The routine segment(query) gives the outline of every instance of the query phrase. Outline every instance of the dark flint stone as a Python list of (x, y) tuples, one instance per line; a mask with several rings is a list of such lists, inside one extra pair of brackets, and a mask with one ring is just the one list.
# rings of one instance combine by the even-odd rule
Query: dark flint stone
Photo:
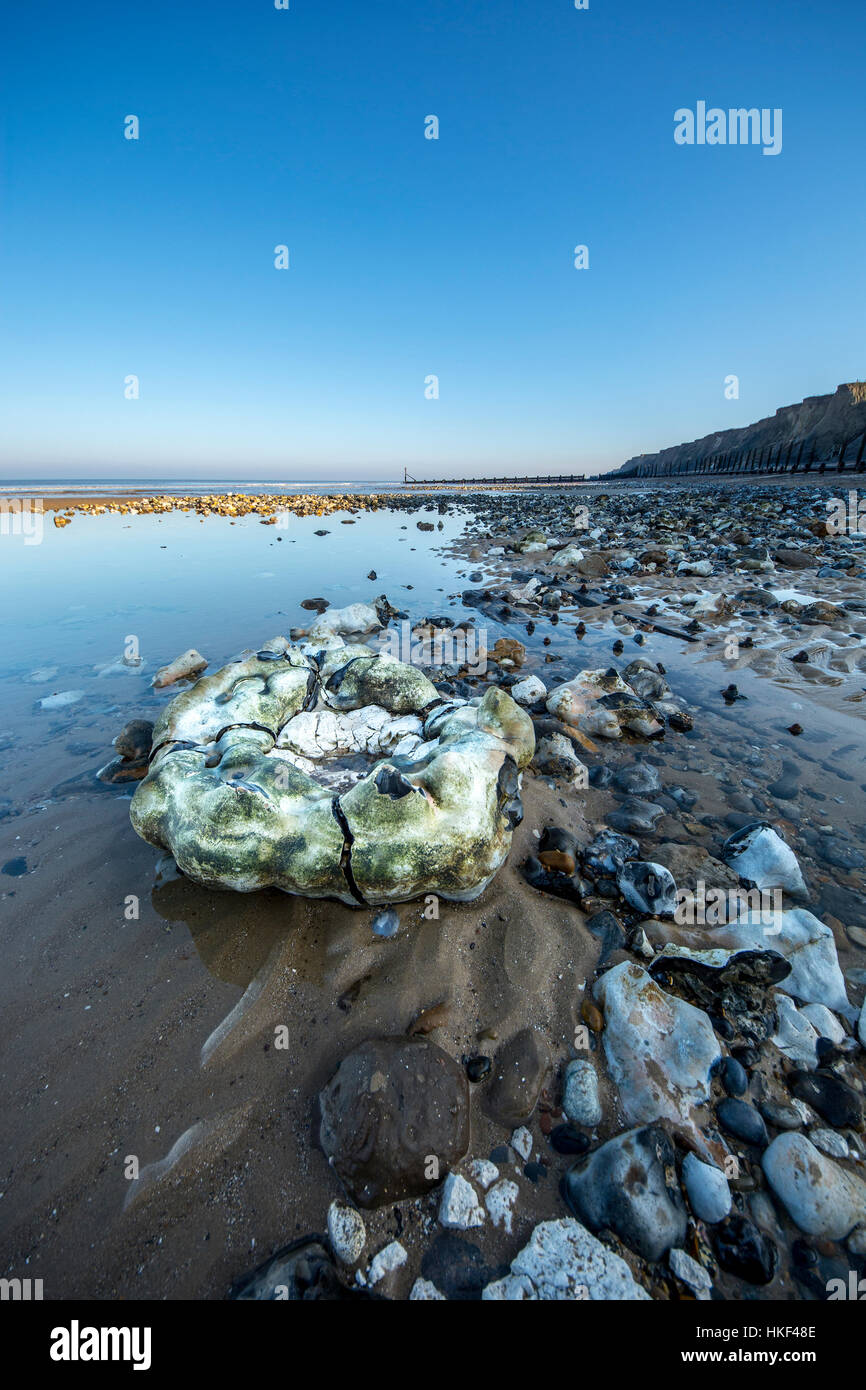
[(814, 1073), (794, 1071), (787, 1078), (788, 1087), (794, 1096), (810, 1105), (834, 1128), (859, 1128), (863, 1119), (863, 1107), (860, 1097), (848, 1084), (830, 1073), (821, 1071)]
[(558, 1152), (564, 1154), (582, 1155), (586, 1153), (590, 1146), (589, 1138), (568, 1124), (560, 1124), (553, 1129), (549, 1137), (550, 1145)]
[(750, 1219), (742, 1215), (734, 1214), (711, 1230), (718, 1260), (722, 1268), (754, 1285), (762, 1286), (771, 1282), (777, 1270), (779, 1261), (778, 1250), (774, 1242), (757, 1228)]
[(730, 1096), (720, 1101), (716, 1109), (717, 1119), (725, 1131), (749, 1144), (765, 1148), (769, 1140), (763, 1118), (756, 1109), (739, 1098)]
[(491, 1067), (491, 1062), (489, 1057), (479, 1055), (471, 1058), (466, 1063), (466, 1070), (469, 1080), (474, 1083), (480, 1082), (483, 1078), (489, 1074)]
[(748, 1075), (742, 1064), (730, 1056), (723, 1059), (719, 1073), (722, 1084), (728, 1095), (732, 1097), (738, 1097), (744, 1095), (748, 1089), (749, 1083)]
[(510, 1268), (507, 1264), (496, 1266), (487, 1264), (478, 1246), (452, 1232), (444, 1232), (435, 1239), (422, 1258), (420, 1273), (450, 1300), (480, 1300), (483, 1288), (488, 1284), (504, 1277)]
[[(601, 942), (602, 948), (597, 964), (601, 966), (611, 952), (626, 946), (626, 937), (622, 926), (614, 914), (609, 911), (602, 911), (592, 915), (585, 923), (587, 930)], [(598, 891), (602, 890), (601, 884)]]

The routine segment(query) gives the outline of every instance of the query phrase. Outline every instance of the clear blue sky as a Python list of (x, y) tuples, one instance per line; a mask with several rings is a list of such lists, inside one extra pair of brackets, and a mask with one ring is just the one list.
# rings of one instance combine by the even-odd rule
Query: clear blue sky
[[(585, 12), (564, 0), (295, 0), (282, 12), (269, 0), (150, 0), (144, 4), (46, 2), (6, 6), (3, 31), (0, 421), (2, 476), (385, 477), (491, 471), (601, 470), (634, 455), (771, 413), (776, 407), (866, 374), (864, 112), (865, 9), (862, 0), (592, 1)], [(701, 100), (720, 107), (783, 108), (783, 153), (765, 157), (759, 147), (676, 146), (673, 112)], [(589, 246), (589, 270), (573, 269), (574, 245)], [(140, 117), (140, 140), (122, 138), (126, 115)], [(274, 269), (274, 246), (290, 247), (290, 270)], [(124, 399), (124, 378), (139, 376), (140, 400)], [(726, 375), (740, 377), (739, 400), (724, 399)], [(424, 139), (424, 118), (439, 117), (440, 140)], [(427, 375), (440, 377), (440, 399), (424, 399)]]

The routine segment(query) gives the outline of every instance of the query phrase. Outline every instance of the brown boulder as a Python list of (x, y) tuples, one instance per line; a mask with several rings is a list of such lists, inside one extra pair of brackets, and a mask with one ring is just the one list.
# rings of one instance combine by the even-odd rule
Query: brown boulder
[(355, 1047), (341, 1062), (335, 1074), (320, 1093), (321, 1122), (320, 1143), (352, 1199), (361, 1207), (374, 1207), (425, 1194), (444, 1178), (452, 1165), (465, 1155), (469, 1144), (469, 1085), (463, 1069), (444, 1051), (424, 1036), (374, 1038)]

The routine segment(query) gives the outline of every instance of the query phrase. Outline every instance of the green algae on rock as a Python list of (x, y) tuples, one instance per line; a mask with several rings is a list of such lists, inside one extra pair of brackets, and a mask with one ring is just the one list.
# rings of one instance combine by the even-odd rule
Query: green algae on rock
[(184, 874), (204, 886), (248, 892), (271, 886), (296, 895), (374, 906), (431, 894), (464, 902), (478, 897), (507, 857), (514, 827), (521, 821), (520, 779), (535, 750), (531, 718), (503, 691), (493, 686), (479, 701), (444, 700), (420, 669), (333, 636), (325, 646), (312, 642), (295, 645), (276, 637), (256, 654), (230, 664), (177, 696), (156, 721), (150, 769), (133, 796), (130, 813), (134, 828), (144, 840), (171, 853)]

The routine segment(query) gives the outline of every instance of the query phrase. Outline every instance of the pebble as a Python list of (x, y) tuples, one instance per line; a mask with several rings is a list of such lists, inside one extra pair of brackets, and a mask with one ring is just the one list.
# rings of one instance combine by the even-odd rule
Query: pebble
[(732, 1200), (727, 1178), (721, 1170), (702, 1161), (690, 1151), (684, 1159), (682, 1172), (686, 1190), (692, 1210), (698, 1219), (708, 1224), (715, 1224), (725, 1219), (731, 1210)]
[(637, 796), (628, 796), (622, 802), (617, 810), (609, 813), (605, 818), (608, 824), (618, 831), (627, 834), (652, 834), (657, 821), (664, 815), (664, 808)]
[(76, 703), (84, 698), (84, 692), (79, 690), (70, 690), (45, 697), (39, 701), (40, 708), (47, 711), (65, 708)]
[(330, 1243), (336, 1257), (345, 1264), (350, 1265), (356, 1264), (360, 1259), (367, 1239), (365, 1223), (359, 1212), (341, 1202), (335, 1201), (330, 1204), (327, 1215), (327, 1226)]
[(592, 1063), (585, 1059), (576, 1059), (567, 1064), (564, 1075), (562, 1108), (567, 1118), (575, 1125), (593, 1128), (600, 1124), (603, 1114), (599, 1091), (599, 1084), (596, 1070)]
[(675, 881), (670, 871), (663, 865), (651, 862), (638, 861), (625, 864), (617, 873), (617, 885), (629, 905), (648, 916), (661, 918), (673, 916), (677, 905), (677, 890)]
[(542, 1223), (536, 1227), (529, 1242), (512, 1261), (509, 1275), (485, 1286), (482, 1295), (483, 1301), (575, 1301), (579, 1300), (626, 1301), (649, 1300), (649, 1294), (636, 1281), (626, 1262), (600, 1242), (576, 1220), (562, 1219)]
[(426, 1279), (419, 1277), (413, 1285), (409, 1295), (409, 1301), (448, 1301), (432, 1282)]
[(825, 1128), (813, 1128), (808, 1133), (809, 1140), (823, 1153), (832, 1158), (845, 1159), (849, 1156), (849, 1147), (845, 1138), (834, 1130)]
[(773, 827), (763, 822), (754, 822), (739, 830), (725, 841), (721, 856), (741, 877), (753, 882), (762, 890), (781, 889), (796, 897), (806, 897), (807, 889), (795, 854)]
[(733, 1057), (729, 1056), (723, 1058), (719, 1073), (722, 1084), (728, 1096), (733, 1097), (739, 1097), (745, 1094), (748, 1089), (749, 1083), (748, 1074), (742, 1064)]
[(529, 675), (513, 685), (509, 691), (511, 698), (521, 705), (528, 706), (545, 697), (548, 692), (544, 682), (534, 675)]
[(519, 1190), (517, 1184), (509, 1180), (498, 1181), (485, 1195), (485, 1205), (494, 1225), (504, 1227), (506, 1234), (510, 1235), (512, 1231), (513, 1209), (519, 1194)]
[(399, 929), (400, 922), (398, 914), (394, 909), (389, 908), (380, 910), (374, 915), (371, 926), (373, 934), (379, 937), (388, 938), (395, 936)]
[(668, 1263), (674, 1275), (683, 1283), (694, 1292), (699, 1301), (709, 1300), (712, 1287), (712, 1281), (706, 1269), (683, 1250), (679, 1248), (673, 1248), (668, 1255)]
[(675, 1172), (675, 1154), (671, 1138), (659, 1125), (624, 1132), (605, 1142), (586, 1159), (569, 1169), (563, 1183), (563, 1194), (574, 1214), (592, 1230), (611, 1229), (636, 1253), (648, 1260), (657, 1260), (671, 1247), (681, 1245), (686, 1235), (687, 1218), (679, 1187), (668, 1185), (668, 1172)]
[(831, 1011), (825, 1005), (812, 1003), (802, 1006), (798, 1012), (811, 1023), (818, 1036), (827, 1038), (834, 1043), (841, 1043), (846, 1036), (845, 1030)]
[(767, 1130), (763, 1119), (759, 1112), (747, 1103), (735, 1097), (727, 1097), (717, 1105), (716, 1114), (720, 1124), (730, 1134), (749, 1144), (764, 1147), (768, 1144)]
[(717, 1258), (722, 1268), (749, 1283), (760, 1286), (768, 1284), (775, 1275), (779, 1261), (778, 1248), (770, 1237), (758, 1229), (754, 1222), (744, 1215), (733, 1214), (723, 1223), (714, 1228), (713, 1236)]
[(768, 1183), (797, 1226), (806, 1234), (836, 1240), (844, 1239), (862, 1218), (866, 1207), (866, 1182), (838, 1166), (833, 1159), (825, 1155), (802, 1133), (786, 1133), (776, 1137), (762, 1155), (762, 1164)]
[(845, 1127), (859, 1128), (863, 1118), (863, 1107), (859, 1096), (848, 1084), (833, 1074), (825, 1072), (793, 1072), (786, 1079), (792, 1095), (809, 1105), (831, 1125), (836, 1128)]
[(568, 1124), (560, 1124), (553, 1129), (549, 1137), (551, 1145), (557, 1152), (564, 1154), (572, 1154), (577, 1155), (585, 1153), (590, 1148), (590, 1141), (588, 1137), (576, 1130)]
[(718, 1064), (721, 1055), (718, 1041), (706, 1014), (685, 1001), (662, 990), (643, 969), (631, 962), (617, 965), (600, 978), (594, 990), (604, 1009), (605, 1027), (602, 1038), (610, 1075), (618, 1089), (625, 1115), (634, 1124), (665, 1118), (696, 1133), (692, 1109), (709, 1098), (711, 1070)]
[(510, 1141), (511, 1146), (514, 1150), (524, 1161), (528, 1161), (532, 1152), (533, 1142), (531, 1132), (525, 1127), (519, 1127), (513, 1131)]
[(466, 1070), (469, 1080), (474, 1083), (480, 1082), (491, 1071), (491, 1062), (489, 1057), (480, 1055), (470, 1058), (466, 1063)]
[(473, 1179), (485, 1191), (499, 1179), (499, 1169), (493, 1162), (483, 1159), (475, 1159), (470, 1163), (469, 1170)]
[(388, 1275), (405, 1265), (408, 1259), (407, 1251), (401, 1243), (395, 1240), (387, 1245), (373, 1258), (367, 1272), (366, 1281), (367, 1285), (375, 1285)]
[(442, 1189), (438, 1217), (440, 1224), (448, 1229), (468, 1230), (482, 1225), (485, 1219), (484, 1209), (479, 1205), (477, 1194), (471, 1184), (459, 1174), (451, 1173), (446, 1179)]
[(641, 797), (660, 790), (662, 785), (658, 770), (650, 763), (637, 763), (618, 772), (613, 779), (613, 785), (619, 790), (626, 794)]

